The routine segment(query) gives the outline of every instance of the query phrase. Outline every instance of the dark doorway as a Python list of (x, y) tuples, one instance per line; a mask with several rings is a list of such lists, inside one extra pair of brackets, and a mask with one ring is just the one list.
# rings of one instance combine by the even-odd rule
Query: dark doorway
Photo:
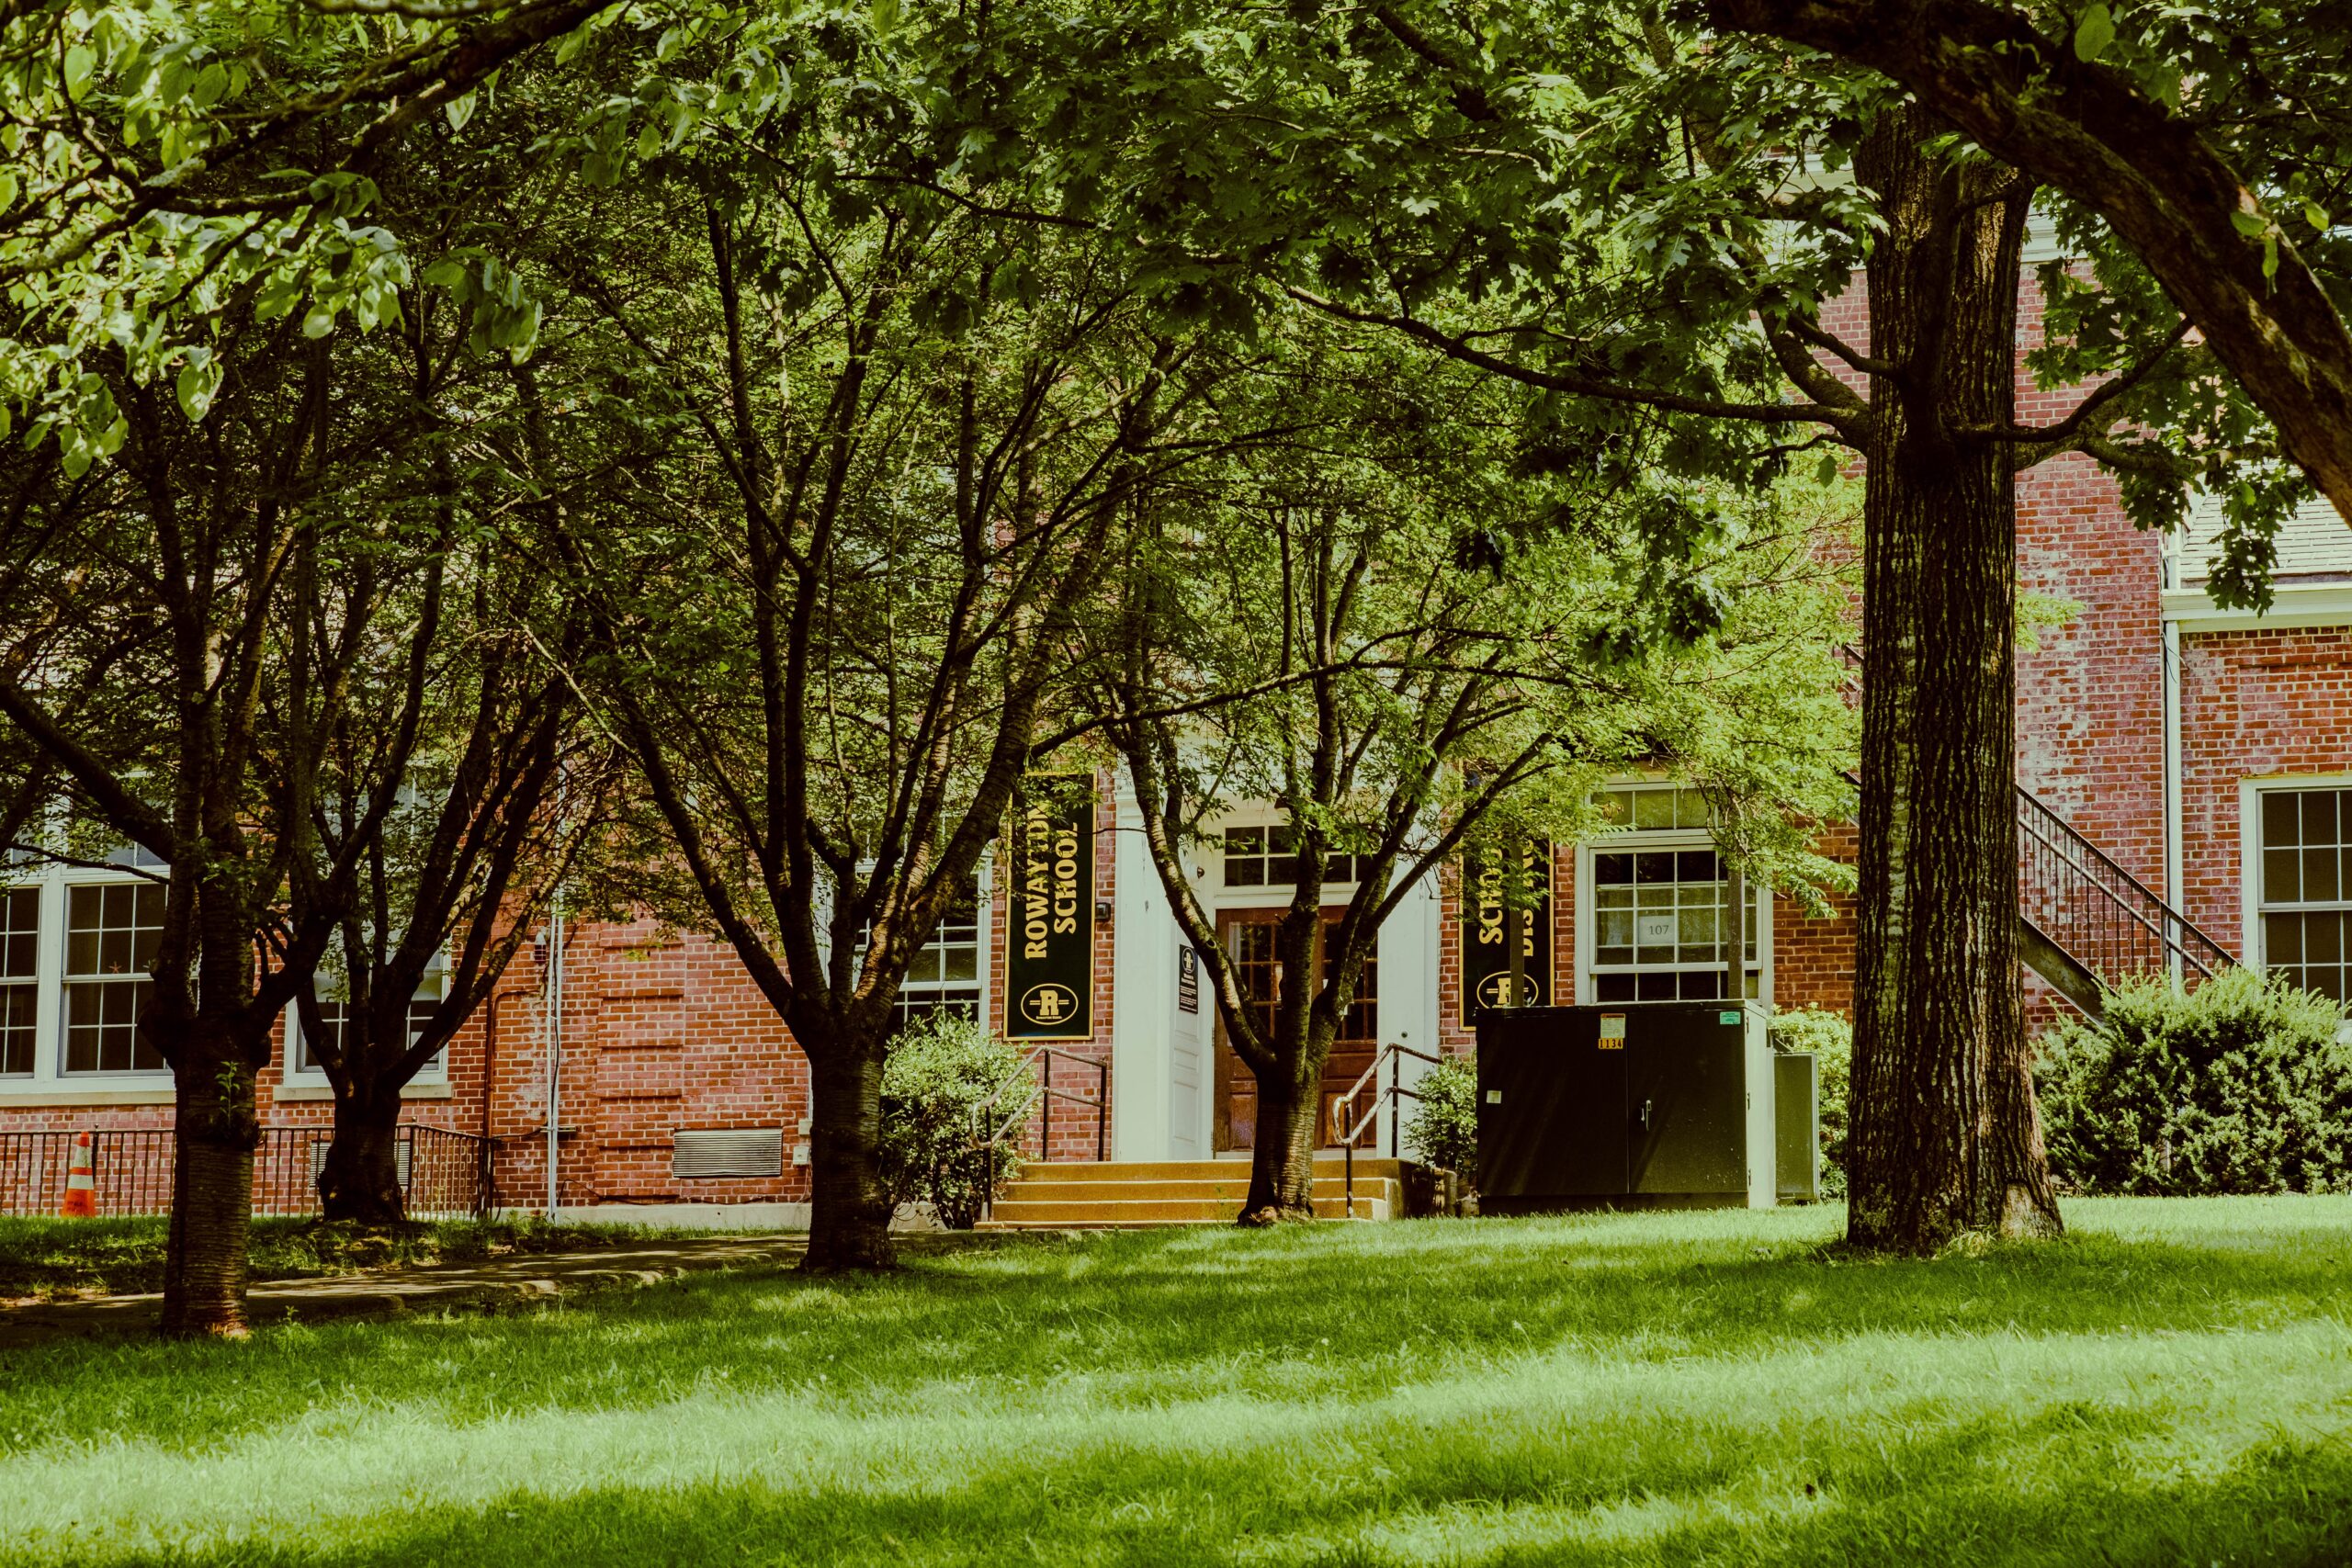
[[(1271, 1032), (1276, 969), (1276, 927), (1285, 910), (1276, 908), (1222, 911), (1218, 918), (1220, 940), (1234, 962), (1238, 987), (1260, 1028)], [(1324, 1069), (1321, 1141), (1328, 1146), (1331, 1140), (1331, 1105), (1373, 1063), (1378, 1045), (1377, 954), (1363, 965), (1357, 991)], [(1213, 1128), (1214, 1148), (1221, 1152), (1253, 1148), (1258, 1095), (1254, 1077), (1231, 1047), (1221, 1014), (1216, 1028)], [(1336, 924), (1340, 913), (1335, 909), (1325, 913), (1326, 931)]]

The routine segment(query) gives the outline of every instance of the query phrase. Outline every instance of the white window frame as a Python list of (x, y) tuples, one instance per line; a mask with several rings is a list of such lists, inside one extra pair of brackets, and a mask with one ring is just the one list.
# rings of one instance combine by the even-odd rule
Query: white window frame
[[(999, 922), (994, 919), (993, 892), (993, 871), (996, 850), (993, 844), (984, 848), (975, 871), (975, 906), (978, 1020), (984, 1028), (989, 1027), (995, 993), (993, 976), (995, 953), (991, 950)], [(830, 947), (831, 921), (831, 899), (827, 898), (821, 922), (823, 943)], [(870, 874), (876, 862), (865, 861), (857, 867), (861, 875)], [(853, 964), (862, 963), (863, 944), (852, 955)]]
[[(2264, 975), (2269, 972), (2263, 920), (2261, 814), (2265, 796), (2272, 793), (2352, 789), (2352, 772), (2273, 775), (2242, 780), (2239, 787), (2240, 807), (2239, 879), (2241, 915), (2241, 951), (2243, 961)], [(2352, 1037), (2352, 1016), (2346, 1017), (2346, 1034)], [(2352, 896), (2335, 901), (2352, 908)]]
[[(1629, 826), (1576, 845), (1574, 998), (1578, 1004), (1597, 1004), (1596, 964), (1598, 909), (1595, 860), (1597, 854), (1645, 851), (1718, 850), (1713, 838), (1707, 829), (1635, 829)], [(1769, 887), (1751, 882), (1747, 892), (1756, 907), (1758, 999), (1769, 1006), (1773, 998), (1773, 900)], [(1608, 789), (1667, 785), (1674, 781), (1648, 778), (1613, 780)]]
[[(66, 1042), (65, 962), (70, 891), (82, 886), (157, 883), (124, 870), (51, 862), (43, 865), (17, 867), (0, 879), (8, 887), (34, 886), (40, 890), (40, 937), (36, 967), (36, 1021), (33, 1072), (0, 1077), (0, 1104), (169, 1103), (174, 1098), (170, 1068), (69, 1073), (64, 1068)], [(161, 863), (142, 854), (141, 859), (162, 870)]]
[[(283, 1012), (278, 1099), (297, 1100), (332, 1098), (332, 1084), (322, 1067), (301, 1060), (301, 1032), (299, 1005), (289, 1001)], [(448, 1099), (448, 1062), (454, 1038), (403, 1087), (403, 1099)], [(447, 953), (436, 956), (432, 974), (441, 979), (442, 994), (446, 995)]]
[[(1220, 842), (1213, 847), (1204, 843), (1193, 852), (1207, 877), (1197, 881), (1212, 915), (1217, 910), (1230, 908), (1260, 908), (1288, 905), (1295, 885), (1290, 882), (1232, 886), (1226, 881), (1226, 852)], [(1271, 828), (1289, 825), (1289, 815), (1269, 802), (1250, 802), (1231, 807), (1204, 831), (1218, 840), (1237, 829)], [(1323, 908), (1344, 908), (1353, 899), (1359, 885), (1353, 881), (1339, 883), (1326, 881), (1319, 898)]]

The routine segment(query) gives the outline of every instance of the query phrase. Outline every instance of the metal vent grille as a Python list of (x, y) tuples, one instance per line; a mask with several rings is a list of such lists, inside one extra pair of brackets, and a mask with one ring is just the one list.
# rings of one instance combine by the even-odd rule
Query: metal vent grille
[(725, 1177), (774, 1177), (783, 1174), (784, 1134), (780, 1128), (681, 1130), (674, 1134), (673, 1168), (673, 1178), (689, 1179)]
[[(395, 1145), (396, 1179), (404, 1193), (409, 1187), (413, 1141), (403, 1136)], [(311, 1144), (310, 1171), (311, 1183), (315, 1186), (323, 1169), (331, 1140), (321, 1137)]]

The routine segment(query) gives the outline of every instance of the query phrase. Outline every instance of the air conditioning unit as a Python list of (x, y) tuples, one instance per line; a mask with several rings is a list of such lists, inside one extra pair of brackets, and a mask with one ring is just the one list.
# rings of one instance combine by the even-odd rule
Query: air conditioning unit
[(673, 1134), (673, 1177), (679, 1179), (702, 1179), (730, 1177), (780, 1177), (784, 1168), (784, 1132), (780, 1127), (750, 1129), (685, 1129)]

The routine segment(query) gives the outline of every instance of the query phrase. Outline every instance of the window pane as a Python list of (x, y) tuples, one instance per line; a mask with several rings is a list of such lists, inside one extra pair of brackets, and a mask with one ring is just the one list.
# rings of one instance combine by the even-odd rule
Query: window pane
[(1636, 999), (1646, 1001), (1678, 999), (1677, 973), (1671, 971), (1643, 973), (1636, 976)]
[(2303, 917), (2289, 914), (2275, 914), (2265, 917), (2265, 958), (2267, 964), (2289, 966), (2299, 965), (2302, 959)]
[(70, 1073), (160, 1070), (164, 1066), (159, 1055), (139, 1036), (136, 1024), (153, 987), (151, 981), (86, 982), (66, 987), (67, 1018), (65, 1070)]
[(2300, 856), (2293, 849), (2266, 848), (2263, 857), (2263, 881), (2262, 897), (2266, 903), (2296, 902), (2301, 899)]
[(2333, 901), (2340, 897), (2338, 874), (2338, 851), (2333, 845), (2316, 848), (2307, 847), (2301, 852), (2301, 897), (2304, 901), (2312, 902)]
[(1596, 886), (1629, 885), (1632, 881), (1632, 855), (1623, 852), (1597, 854), (1594, 859)]
[(1676, 825), (1676, 793), (1667, 789), (1645, 788), (1634, 792), (1633, 804), (1633, 825), (1638, 829), (1670, 829)]
[(1715, 883), (1721, 880), (1716, 853), (1712, 851), (1681, 852), (1677, 856), (1677, 875), (1679, 880), (1688, 883)]
[(1675, 880), (1676, 855), (1667, 852), (1646, 852), (1635, 855), (1635, 881), (1641, 884), (1669, 884)]
[(15, 985), (0, 988), (0, 1074), (17, 1076), (28, 1075), (33, 1071), (37, 987), (30, 985)]
[(2332, 791), (2301, 792), (2301, 841), (2304, 846), (2332, 846), (2342, 841), (2338, 833), (2336, 793)]
[(2299, 840), (2300, 812), (2293, 792), (2275, 791), (2263, 795), (2262, 836), (2266, 848), (2292, 848)]
[(1596, 975), (1594, 985), (1595, 1000), (1603, 1002), (1628, 1001), (1636, 999), (1636, 976), (1627, 973)]
[(1235, 857), (1229, 853), (1226, 863), (1226, 881), (1228, 886), (1262, 886), (1264, 882), (1264, 863), (1261, 859)]
[(1228, 829), (1226, 835), (1227, 855), (1263, 854), (1265, 845), (1265, 829), (1261, 827)]
[(34, 887), (9, 889), (0, 902), (0, 975), (14, 978), (31, 978), (37, 972), (40, 890)]

